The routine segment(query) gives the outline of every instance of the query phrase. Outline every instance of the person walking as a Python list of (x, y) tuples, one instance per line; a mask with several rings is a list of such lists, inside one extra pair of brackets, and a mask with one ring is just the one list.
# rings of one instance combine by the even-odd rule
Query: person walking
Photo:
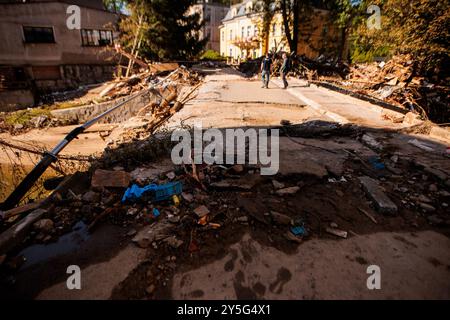
[(272, 60), (270, 57), (269, 53), (266, 53), (266, 55), (261, 64), (262, 81), (263, 83), (262, 88), (268, 88), (268, 85), (270, 80), (271, 68), (272, 64)]
[(289, 59), (286, 53), (283, 53), (282, 57), (283, 59), (283, 63), (280, 69), (281, 76), (283, 81), (284, 89), (287, 89), (288, 85), (287, 79), (286, 78), (289, 71)]

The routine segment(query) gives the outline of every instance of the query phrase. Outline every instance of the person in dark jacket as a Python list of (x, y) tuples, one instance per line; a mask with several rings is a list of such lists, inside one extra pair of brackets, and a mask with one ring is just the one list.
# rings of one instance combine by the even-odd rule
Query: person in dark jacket
[(286, 78), (287, 74), (289, 71), (289, 59), (286, 53), (283, 53), (282, 58), (283, 56), (283, 63), (280, 69), (280, 73), (283, 81), (284, 89), (287, 89), (288, 85), (288, 83)]
[(272, 60), (270, 57), (269, 53), (268, 52), (263, 60), (262, 59), (261, 68), (262, 80), (263, 84), (262, 88), (268, 88), (268, 86), (270, 78), (272, 62)]

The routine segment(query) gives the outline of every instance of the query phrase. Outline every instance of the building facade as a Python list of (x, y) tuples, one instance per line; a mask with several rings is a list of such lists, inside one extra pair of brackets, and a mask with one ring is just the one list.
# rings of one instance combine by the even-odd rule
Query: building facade
[[(113, 44), (118, 16), (105, 10), (101, 0), (45, 1), (16, 1), (0, 0), (0, 41), (2, 45), (0, 49), (0, 110), (10, 103), (19, 102), (18, 104), (29, 105), (34, 99), (36, 92), (43, 92), (61, 90), (78, 87), (79, 85), (99, 82), (112, 78), (115, 69), (112, 51), (106, 49)], [(69, 29), (66, 22), (73, 12), (67, 9), (72, 5), (77, 5), (80, 9), (80, 29)]]
[[(262, 13), (254, 8), (255, 4), (254, 0), (245, 0), (238, 4), (231, 6), (220, 26), (220, 51), (221, 55), (235, 61), (259, 57), (265, 54), (265, 52), (277, 52), (284, 51), (289, 52), (289, 46), (286, 39), (283, 21), (281, 13), (277, 12), (274, 14), (267, 37), (262, 40)], [(328, 11), (319, 9), (313, 9), (310, 20), (306, 21), (300, 22), (299, 30), (300, 34), (297, 54), (314, 58), (320, 55), (321, 51), (327, 43), (326, 39), (329, 34), (330, 26), (328, 18)]]
[(200, 39), (205, 39), (207, 36), (208, 40), (205, 49), (213, 50), (219, 52), (220, 48), (220, 39), (219, 28), (222, 22), (222, 21), (229, 9), (229, 7), (211, 0), (198, 0), (197, 3), (190, 8), (188, 14), (197, 13), (200, 15), (200, 20), (205, 22), (200, 32)]

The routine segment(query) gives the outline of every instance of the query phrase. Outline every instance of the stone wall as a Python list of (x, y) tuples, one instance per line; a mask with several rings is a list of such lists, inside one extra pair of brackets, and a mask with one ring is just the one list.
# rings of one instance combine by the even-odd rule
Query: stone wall
[[(126, 97), (99, 104), (94, 104), (78, 107), (51, 111), (52, 115), (55, 117), (65, 121), (83, 123), (97, 116), (121, 102), (122, 102), (130, 97)], [(152, 101), (156, 101), (160, 98), (150, 93), (149, 95), (143, 95), (130, 101), (100, 121), (99, 123), (119, 123), (126, 120), (135, 115), (139, 112), (139, 110)]]

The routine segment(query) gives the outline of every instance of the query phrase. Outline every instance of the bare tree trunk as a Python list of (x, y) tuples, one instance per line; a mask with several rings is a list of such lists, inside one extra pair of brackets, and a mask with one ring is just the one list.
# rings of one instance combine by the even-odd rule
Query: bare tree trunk
[(299, 29), (299, 16), (300, 12), (299, 11), (300, 7), (299, 2), (301, 0), (294, 0), (293, 6), (293, 10), (292, 15), (293, 13), (293, 29), (292, 42), (291, 53), (297, 54), (298, 50)]
[[(138, 40), (139, 42), (141, 38), (140, 34), (141, 32), (141, 30), (143, 19), (143, 14), (141, 14), (139, 18), (137, 31), (134, 39), (133, 46), (130, 54), (134, 56), (136, 48), (138, 44)], [(128, 66), (127, 68), (125, 77), (128, 77), (131, 70), (134, 64), (134, 61), (130, 60), (129, 61)]]
[(347, 39), (348, 29), (347, 27), (343, 27), (341, 31), (340, 47), (339, 54), (339, 60), (342, 61), (347, 59)]
[[(300, 8), (299, 1), (301, 0), (293, 0), (291, 9), (291, 0), (282, 0), (280, 1), (284, 27), (285, 31), (285, 35), (287, 39), (291, 53), (297, 53), (298, 49), (299, 29), (299, 12)], [(290, 24), (292, 18), (292, 32)]]

